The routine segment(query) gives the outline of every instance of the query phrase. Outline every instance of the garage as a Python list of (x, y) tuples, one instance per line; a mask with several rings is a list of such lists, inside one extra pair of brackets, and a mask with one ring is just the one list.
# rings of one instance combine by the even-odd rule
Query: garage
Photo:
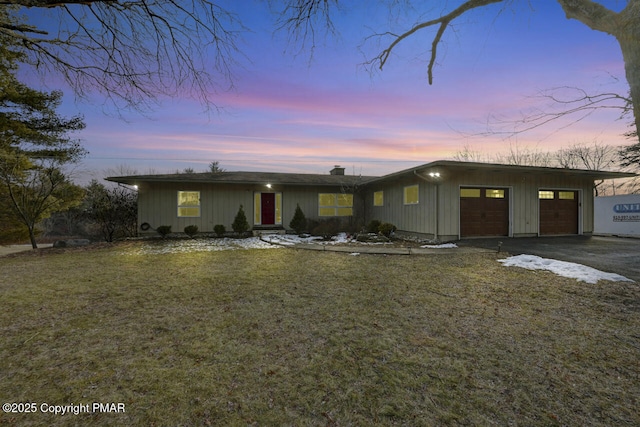
[(544, 189), (538, 191), (539, 207), (539, 231), (540, 235), (559, 235), (578, 234), (579, 203), (578, 192), (571, 190), (562, 190)]
[(474, 237), (505, 236), (509, 236), (509, 192), (507, 188), (467, 187), (460, 187), (460, 231), (461, 237)]

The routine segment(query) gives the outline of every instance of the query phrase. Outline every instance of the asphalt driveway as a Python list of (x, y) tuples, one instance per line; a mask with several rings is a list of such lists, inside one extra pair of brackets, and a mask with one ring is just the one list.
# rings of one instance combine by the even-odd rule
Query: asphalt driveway
[(461, 247), (466, 246), (493, 249), (498, 249), (498, 242), (502, 242), (501, 250), (514, 255), (527, 254), (586, 265), (602, 271), (616, 273), (640, 283), (640, 239), (611, 237), (590, 236), (563, 236), (561, 237), (510, 238), (471, 239), (463, 240), (457, 243)]

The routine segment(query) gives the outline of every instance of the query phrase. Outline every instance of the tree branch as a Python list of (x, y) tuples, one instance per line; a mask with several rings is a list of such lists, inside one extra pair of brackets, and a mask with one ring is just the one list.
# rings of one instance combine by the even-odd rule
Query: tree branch
[[(588, 94), (585, 90), (574, 87), (562, 86), (540, 92), (537, 97), (551, 101), (549, 105), (542, 108), (538, 107), (522, 114), (522, 118), (518, 120), (496, 120), (496, 116), (491, 116), (490, 120), (495, 124), (510, 128), (506, 130), (498, 130), (492, 127), (478, 136), (495, 135), (504, 135), (510, 137), (524, 133), (568, 117), (573, 117), (570, 123), (562, 125), (558, 130), (563, 129), (583, 120), (595, 112), (601, 110), (619, 110), (621, 119), (632, 113), (631, 99), (616, 93), (608, 93)], [(556, 112), (552, 111), (552, 106), (561, 110)]]
[(234, 15), (217, 6), (213, 0), (168, 1), (136, 0), (120, 2), (114, 0), (60, 1), (23, 0), (1, 3), (33, 8), (49, 8), (58, 11), (59, 29), (52, 35), (40, 28), (19, 24), (20, 18), (15, 15), (0, 14), (0, 33), (26, 47), (28, 62), (45, 76), (52, 71), (61, 75), (81, 98), (93, 92), (102, 93), (117, 109), (126, 108), (144, 110), (160, 96), (174, 96), (181, 91), (194, 95), (207, 107), (215, 106), (211, 97), (221, 87), (227, 89), (233, 86), (232, 71), (240, 55), (236, 43), (239, 33), (245, 29)]
[(594, 30), (601, 31), (611, 34), (614, 34), (617, 24), (617, 14), (598, 3), (591, 0), (557, 0), (564, 11), (568, 19), (576, 19)]
[[(395, 39), (390, 43), (388, 47), (372, 60), (368, 63), (379, 63), (378, 68), (382, 70), (395, 47), (404, 40), (421, 30), (427, 28), (437, 26), (438, 30), (432, 42), (431, 54), (428, 69), (428, 76), (429, 84), (433, 84), (433, 68), (435, 64), (437, 56), (437, 47), (446, 30), (454, 20), (470, 10), (486, 6), (491, 4), (503, 2), (505, 0), (468, 0), (457, 8), (447, 14), (435, 19), (419, 23), (404, 33), (398, 35), (394, 35)], [(392, 33), (385, 33), (388, 35)]]

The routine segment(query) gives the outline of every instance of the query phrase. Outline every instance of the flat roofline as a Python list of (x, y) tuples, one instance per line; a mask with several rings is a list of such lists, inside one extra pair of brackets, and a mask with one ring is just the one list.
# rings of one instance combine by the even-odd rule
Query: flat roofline
[(437, 172), (437, 168), (448, 169), (463, 169), (468, 171), (481, 170), (488, 170), (498, 172), (510, 172), (567, 175), (567, 174), (588, 177), (595, 179), (603, 179), (626, 178), (637, 176), (637, 174), (628, 172), (602, 171), (563, 168), (532, 166), (511, 165), (490, 163), (450, 161), (446, 160), (440, 160), (392, 173), (375, 179), (367, 183), (383, 181), (407, 175), (430, 171)]
[(144, 175), (110, 177), (104, 178), (108, 181), (131, 185), (135, 185), (144, 182), (202, 183), (212, 183), (250, 185), (270, 183), (278, 185), (288, 185), (297, 186), (310, 185), (325, 186), (344, 185), (344, 183), (365, 185), (414, 174), (433, 172), (437, 172), (438, 168), (445, 170), (452, 169), (472, 171), (477, 170), (486, 170), (498, 172), (510, 172), (580, 176), (593, 179), (604, 179), (629, 178), (639, 175), (628, 172), (604, 171), (548, 167), (511, 165), (488, 163), (439, 160), (389, 174), (379, 177), (374, 176), (303, 174), (268, 172), (223, 172), (214, 174), (208, 173)]

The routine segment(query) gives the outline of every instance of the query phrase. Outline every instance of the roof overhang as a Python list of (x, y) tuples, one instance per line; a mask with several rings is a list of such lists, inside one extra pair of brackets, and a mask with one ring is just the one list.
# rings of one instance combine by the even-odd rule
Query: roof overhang
[(369, 182), (377, 182), (401, 178), (413, 175), (417, 175), (423, 178), (435, 180), (440, 179), (446, 179), (447, 173), (456, 172), (477, 172), (475, 171), (502, 173), (509, 173), (581, 177), (587, 179), (598, 180), (628, 178), (637, 176), (637, 174), (625, 172), (585, 170), (580, 169), (558, 168), (531, 166), (510, 165), (487, 163), (450, 161), (442, 160), (429, 163), (397, 172), (375, 179)]
[(446, 180), (447, 176), (452, 173), (466, 173), (480, 171), (485, 172), (564, 176), (578, 177), (593, 180), (619, 179), (637, 176), (637, 174), (625, 172), (605, 171), (497, 164), (440, 160), (390, 174), (381, 177), (345, 175), (296, 174), (292, 173), (256, 172), (232, 172), (208, 173), (145, 175), (110, 177), (105, 179), (109, 181), (133, 186), (145, 183), (159, 183), (257, 185), (318, 186), (351, 186), (362, 185), (403, 178), (416, 175), (427, 180), (438, 181)]
[(143, 175), (112, 177), (104, 178), (109, 181), (129, 185), (139, 185), (143, 183), (221, 184), (230, 185), (264, 185), (268, 184), (275, 185), (300, 186), (332, 186), (359, 185), (378, 177), (373, 177), (350, 175), (332, 175), (252, 172), (222, 172), (220, 173), (166, 174), (162, 175)]

